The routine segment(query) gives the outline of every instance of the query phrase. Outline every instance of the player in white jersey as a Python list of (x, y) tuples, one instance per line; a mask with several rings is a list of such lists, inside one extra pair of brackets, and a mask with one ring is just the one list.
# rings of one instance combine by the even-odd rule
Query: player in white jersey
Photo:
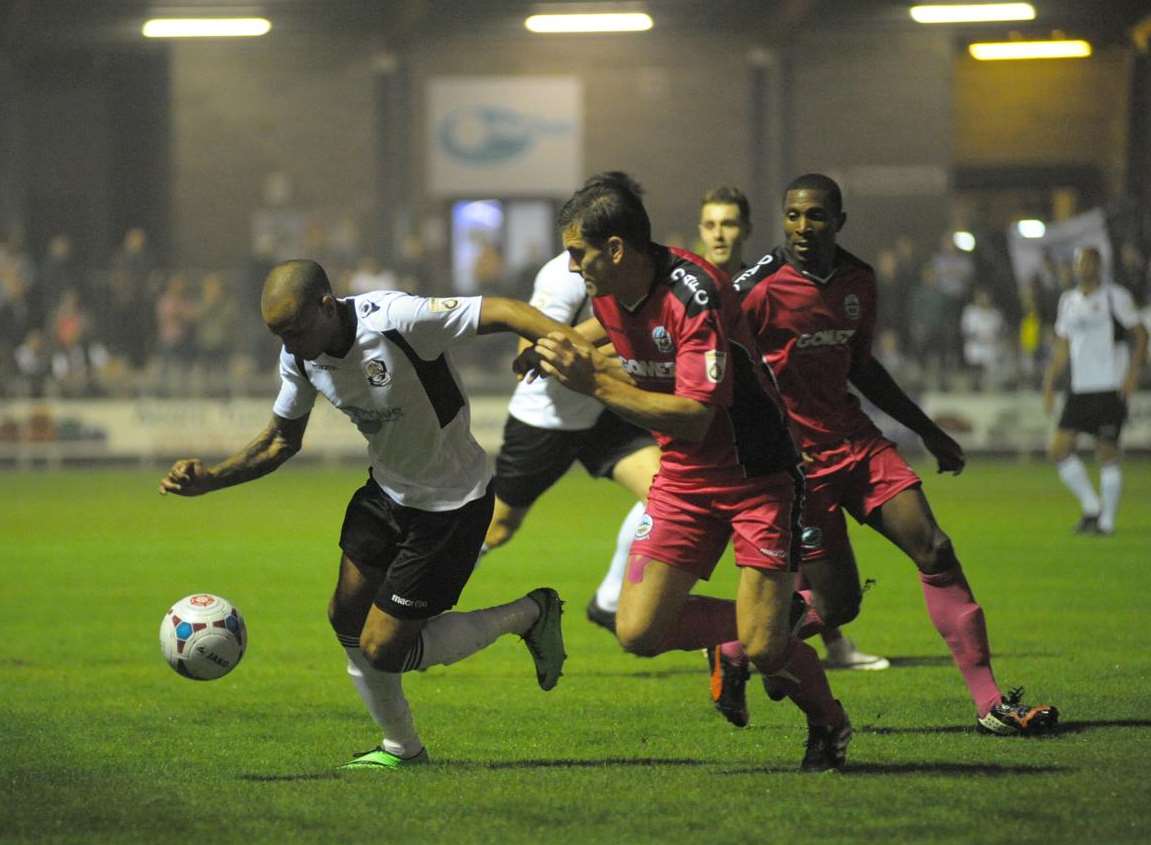
[(337, 300), (322, 268), (312, 261), (289, 261), (272, 268), (263, 287), (260, 312), (267, 327), (284, 342), (280, 360), (281, 387), (269, 426), (245, 448), (211, 468), (194, 458), (177, 461), (161, 481), (160, 492), (192, 497), (251, 480), (275, 470), (300, 450), (313, 402), (320, 393), (348, 417), (368, 440), (369, 480), (350, 500), (341, 531), (339, 577), (329, 608), (329, 619), (346, 652), (348, 673), (383, 734), (381, 745), (340, 768), (395, 769), (428, 760), (400, 683), (402, 672), (459, 661), (510, 632), (522, 636), (533, 658), (540, 687), (547, 691), (556, 685), (564, 662), (560, 600), (554, 589), (540, 588), (509, 604), (465, 613), (450, 613), (474, 567), (491, 515), (493, 497), (485, 453), (471, 435), (469, 405), (449, 355), (451, 347), (478, 334), (507, 331), (533, 339), (554, 330), (569, 331), (521, 301), (484, 297), (428, 299), (388, 290)]
[[(648, 488), (659, 467), (659, 451), (650, 433), (618, 417), (593, 398), (572, 391), (553, 379), (520, 380), (509, 404), (502, 446), (496, 460), (494, 515), (485, 540), (485, 549), (494, 549), (509, 541), (515, 535), (535, 500), (560, 479), (577, 459), (594, 478), (612, 478), (638, 499), (621, 524), (609, 569), (587, 606), (587, 619), (614, 632), (615, 614), (632, 541), (643, 514)], [(589, 298), (582, 277), (569, 271), (567, 253), (562, 253), (545, 264), (536, 276), (530, 304), (556, 321), (574, 326), (590, 317)], [(520, 350), (531, 344), (521, 340)]]
[[(1137, 387), (1140, 372), (1147, 350), (1148, 335), (1127, 289), (1102, 282), (1101, 254), (1094, 247), (1077, 250), (1074, 261), (1076, 287), (1061, 294), (1055, 327), (1056, 341), (1053, 357), (1045, 375), (1043, 388), (1045, 411), (1054, 412), (1056, 383), (1070, 364), (1070, 387), (1049, 451), (1062, 480), (1080, 502), (1081, 514), (1076, 533), (1109, 535), (1114, 531), (1122, 484), (1119, 445), (1120, 432), (1126, 417), (1128, 400)], [(1081, 433), (1094, 437), (1100, 470), (1100, 489), (1097, 495), (1085, 467), (1075, 452), (1076, 438)]]

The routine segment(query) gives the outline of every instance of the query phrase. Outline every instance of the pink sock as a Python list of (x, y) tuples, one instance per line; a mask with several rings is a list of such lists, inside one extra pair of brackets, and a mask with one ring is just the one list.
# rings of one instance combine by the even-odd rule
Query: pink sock
[(991, 666), (991, 653), (982, 608), (976, 601), (959, 564), (951, 569), (937, 574), (919, 574), (930, 618), (950, 649), (981, 717), (1001, 700), (1001, 692), (995, 680)]
[(809, 588), (798, 591), (808, 604), (809, 609), (797, 634), (798, 639), (806, 639), (824, 631), (826, 626), (822, 618), (816, 609), (813, 592)]
[(720, 651), (729, 661), (738, 665), (742, 665), (746, 666), (748, 662), (748, 657), (741, 644), (738, 640), (735, 640), (723, 643), (720, 647)]
[(816, 652), (811, 646), (797, 639), (792, 639), (790, 658), (783, 670), (771, 675), (771, 681), (774, 688), (782, 692), (789, 698), (805, 713), (809, 724), (822, 726), (837, 725), (842, 721), (844, 714), (842, 707), (832, 694), (824, 670)]
[(660, 646), (662, 651), (680, 650), (696, 650), (736, 640), (738, 636), (734, 601), (704, 596), (689, 596), (680, 615)]

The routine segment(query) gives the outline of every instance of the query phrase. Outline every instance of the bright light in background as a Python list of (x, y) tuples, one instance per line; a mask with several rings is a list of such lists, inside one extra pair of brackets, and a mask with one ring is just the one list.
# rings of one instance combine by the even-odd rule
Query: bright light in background
[(1030, 3), (983, 3), (979, 4), (938, 4), (912, 6), (909, 11), (912, 18), (918, 23), (950, 23), (1012, 21), (1033, 20), (1036, 16), (1035, 7)]
[(1023, 219), (1016, 222), (1016, 228), (1020, 236), (1031, 239), (1036, 239), (1044, 237), (1046, 230), (1045, 224), (1042, 220), (1034, 219)]
[(1092, 45), (1084, 40), (1046, 40), (1044, 41), (1020, 41), (973, 43), (969, 45), (969, 52), (975, 59), (983, 61), (1033, 59), (1078, 58), (1089, 57), (1092, 53)]
[(154, 38), (221, 37), (247, 37), (262, 36), (271, 30), (271, 23), (265, 18), (162, 18), (149, 20), (143, 25), (142, 33), (145, 37)]
[(952, 240), (955, 246), (962, 251), (967, 252), (972, 252), (975, 248), (976, 244), (976, 240), (973, 234), (967, 231), (958, 231), (953, 234)]
[(653, 19), (647, 13), (599, 13), (595, 14), (542, 14), (529, 16), (525, 21), (525, 27), (530, 31), (537, 33), (629, 32), (650, 30), (653, 26)]

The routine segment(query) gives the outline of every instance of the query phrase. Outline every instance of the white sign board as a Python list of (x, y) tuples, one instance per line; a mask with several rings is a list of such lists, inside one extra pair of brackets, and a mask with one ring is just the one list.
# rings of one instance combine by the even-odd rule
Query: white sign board
[(519, 195), (568, 197), (582, 182), (583, 111), (580, 79), (563, 76), (436, 77), (429, 81), (427, 91), (429, 154), (429, 189), (432, 195), (443, 197), (477, 196), (498, 197)]

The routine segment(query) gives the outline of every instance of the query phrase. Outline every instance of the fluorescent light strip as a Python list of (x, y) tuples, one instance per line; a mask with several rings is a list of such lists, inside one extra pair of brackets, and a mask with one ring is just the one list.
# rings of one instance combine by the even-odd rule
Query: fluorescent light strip
[(263, 18), (162, 18), (149, 20), (143, 25), (142, 33), (145, 37), (154, 38), (225, 37), (251, 37), (265, 35), (271, 28), (270, 22)]
[(975, 4), (916, 5), (910, 8), (910, 15), (916, 22), (928, 24), (939, 23), (988, 22), (1033, 20), (1036, 16), (1036, 11), (1032, 3), (987, 3)]
[(653, 19), (647, 13), (601, 13), (597, 14), (542, 14), (529, 16), (525, 21), (525, 27), (531, 32), (552, 34), (557, 33), (623, 32), (646, 31), (653, 27)]
[(1045, 41), (1021, 41), (974, 43), (969, 45), (969, 52), (975, 59), (983, 61), (1036, 59), (1075, 58), (1090, 57), (1093, 48), (1089, 42), (1082, 40), (1047, 40)]

